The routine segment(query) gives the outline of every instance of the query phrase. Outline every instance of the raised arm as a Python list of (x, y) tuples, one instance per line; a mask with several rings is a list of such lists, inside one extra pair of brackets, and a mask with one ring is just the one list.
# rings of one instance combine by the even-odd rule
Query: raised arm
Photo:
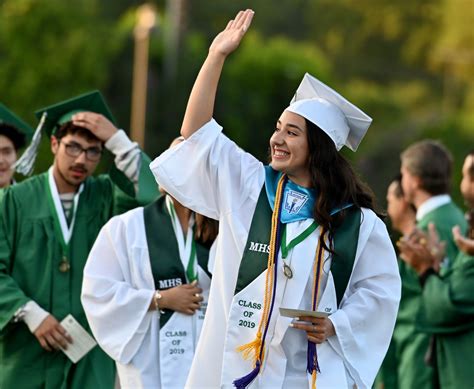
[(185, 138), (189, 137), (212, 118), (216, 93), (219, 80), (225, 60), (229, 54), (233, 52), (237, 48), (251, 23), (254, 13), (251, 9), (239, 12), (233, 20), (230, 20), (225, 29), (216, 36), (209, 49), (208, 55), (197, 77), (189, 98), (181, 129), (181, 135)]

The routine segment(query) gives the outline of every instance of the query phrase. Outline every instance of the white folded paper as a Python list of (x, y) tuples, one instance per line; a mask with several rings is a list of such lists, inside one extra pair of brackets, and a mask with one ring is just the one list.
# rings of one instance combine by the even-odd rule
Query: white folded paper
[(330, 313), (314, 311), (301, 310), (297, 309), (285, 308), (280, 307), (279, 309), (280, 313), (281, 316), (290, 317), (292, 318), (301, 317), (307, 316), (312, 317), (328, 317)]
[(81, 326), (71, 314), (70, 314), (61, 321), (61, 324), (68, 333), (73, 340), (72, 344), (68, 343), (67, 349), (61, 349), (72, 362), (76, 363), (93, 348), (97, 344), (93, 337), (89, 335), (85, 329)]

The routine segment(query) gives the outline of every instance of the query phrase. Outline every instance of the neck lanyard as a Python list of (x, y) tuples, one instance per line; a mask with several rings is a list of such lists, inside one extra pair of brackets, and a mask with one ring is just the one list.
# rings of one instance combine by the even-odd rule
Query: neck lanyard
[(289, 242), (288, 246), (286, 237), (287, 235), (287, 224), (284, 224), (281, 245), (282, 258), (287, 258), (289, 251), (299, 244), (316, 230), (318, 226), (314, 220), (313, 223), (302, 232)]
[(183, 266), (186, 270), (186, 276), (189, 283), (198, 279), (197, 265), (196, 246), (194, 238), (194, 232), (192, 227), (193, 217), (191, 216), (186, 236), (184, 234), (179, 220), (176, 214), (172, 199), (167, 195), (166, 200), (167, 209), (168, 209), (175, 234), (177, 240), (180, 257)]
[(71, 210), (72, 214), (70, 226), (68, 226), (64, 212), (62, 207), (53, 173), (53, 168), (51, 167), (48, 172), (48, 179), (47, 183), (48, 189), (48, 202), (50, 210), (53, 216), (53, 223), (56, 236), (58, 236), (62, 251), (62, 259), (60, 265), (60, 271), (64, 272), (69, 270), (70, 266), (68, 256), (69, 243), (71, 239), (76, 219), (76, 215), (80, 196), (83, 190), (84, 184), (80, 185), (79, 189), (75, 195), (73, 201), (73, 206)]

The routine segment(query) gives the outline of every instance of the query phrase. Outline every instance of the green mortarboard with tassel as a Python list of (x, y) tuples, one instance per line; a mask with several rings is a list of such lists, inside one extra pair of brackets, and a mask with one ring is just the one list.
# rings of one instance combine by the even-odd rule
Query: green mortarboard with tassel
[(87, 111), (101, 114), (108, 118), (111, 122), (115, 123), (115, 120), (101, 93), (96, 90), (75, 97), (53, 105), (45, 107), (35, 112), (36, 117), (40, 120), (39, 124), (35, 131), (32, 142), (15, 165), (16, 171), (24, 175), (30, 175), (33, 170), (34, 164), (38, 151), (39, 146), (41, 139), (41, 134), (43, 129), (50, 138), (64, 124), (72, 120), (72, 116), (77, 113)]

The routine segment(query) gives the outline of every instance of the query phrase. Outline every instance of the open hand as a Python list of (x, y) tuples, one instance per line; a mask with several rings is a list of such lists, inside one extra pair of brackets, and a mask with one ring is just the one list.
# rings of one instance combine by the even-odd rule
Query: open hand
[(190, 284), (185, 284), (165, 290), (161, 290), (162, 298), (159, 304), (159, 309), (168, 309), (189, 315), (193, 315), (196, 310), (200, 308), (200, 303), (203, 299), (201, 294), (202, 290), (195, 282)]
[(428, 233), (418, 230), (415, 231), (408, 237), (403, 238), (398, 241), (397, 245), (400, 251), (400, 257), (414, 269), (420, 275), (430, 268), (432, 268), (437, 272), (439, 272), (441, 262), (444, 259), (445, 253), (446, 242), (440, 240), (434, 224), (430, 223), (428, 226)]
[(225, 29), (216, 36), (209, 49), (210, 52), (227, 56), (235, 50), (239, 45), (242, 39), (249, 27), (255, 12), (247, 8), (247, 10), (239, 12), (234, 19), (229, 21)]
[(320, 344), (327, 340), (331, 336), (335, 335), (335, 330), (333, 324), (329, 318), (319, 317), (313, 317), (305, 316), (303, 317), (299, 317), (295, 322), (291, 323), (291, 327), (302, 330), (306, 331), (307, 335), (307, 339), (313, 343)]
[(105, 142), (117, 132), (117, 129), (113, 123), (103, 115), (92, 112), (80, 112), (72, 116), (73, 125), (85, 128), (92, 132), (97, 138), (104, 142)]
[(462, 236), (459, 226), (455, 226), (452, 230), (454, 240), (459, 249), (463, 252), (468, 254), (469, 255), (474, 255), (474, 240)]
[(35, 337), (37, 338), (42, 348), (48, 351), (56, 350), (61, 348), (63, 349), (67, 349), (68, 342), (72, 344), (72, 338), (68, 335), (66, 331), (57, 320), (56, 318), (51, 315), (48, 315), (34, 332)]

